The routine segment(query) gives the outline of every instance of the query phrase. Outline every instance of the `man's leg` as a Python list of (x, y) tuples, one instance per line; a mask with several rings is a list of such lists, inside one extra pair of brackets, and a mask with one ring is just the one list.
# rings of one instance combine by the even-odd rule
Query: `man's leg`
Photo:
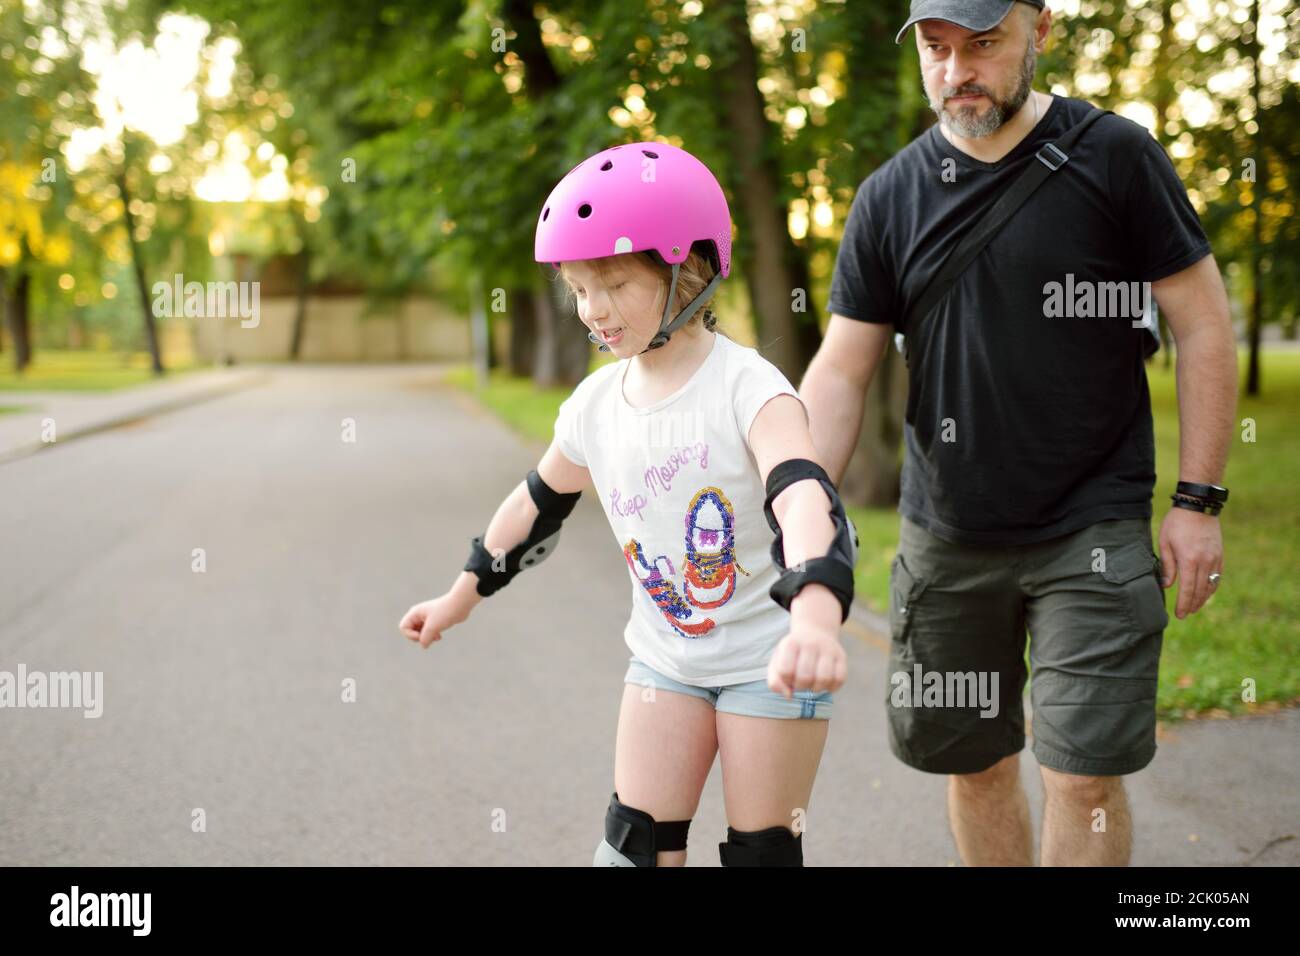
[(1020, 549), (971, 547), (945, 542), (904, 517), (900, 524), (900, 545), (891, 571), (890, 606), (891, 642), (887, 715), (891, 751), (905, 764), (927, 772), (947, 775), (949, 818), (958, 851), (967, 865), (1031, 865), (1032, 840), (1026, 796), (1019, 781), (1018, 756), (1025, 743), (1023, 704), (1025, 629), (1023, 604), (1016, 569)]
[(948, 811), (954, 839), (963, 863), (968, 866), (1032, 866), (1032, 834), (1027, 800), (1019, 775), (1019, 753), (1002, 759), (985, 771), (949, 776)]
[(1100, 777), (1061, 773), (1042, 766), (1045, 800), (1042, 831), (1042, 866), (1127, 866), (1130, 858), (1132, 829), (1131, 818), (1122, 776)]
[(1106, 520), (1061, 538), (1032, 546), (1032, 559), (1023, 562), (1030, 649), (1033, 747), (1042, 771), (1045, 795), (1041, 858), (1044, 865), (1128, 865), (1133, 829), (1121, 776), (1144, 768), (1155, 754), (1155, 705), (1162, 632), (1168, 621), (1148, 519)]

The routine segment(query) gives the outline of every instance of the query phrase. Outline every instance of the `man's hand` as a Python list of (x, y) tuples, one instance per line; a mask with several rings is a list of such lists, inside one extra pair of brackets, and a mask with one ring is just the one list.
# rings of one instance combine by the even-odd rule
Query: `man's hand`
[(1163, 570), (1162, 586), (1168, 588), (1181, 576), (1174, 616), (1180, 619), (1197, 612), (1214, 592), (1215, 586), (1210, 583), (1209, 576), (1211, 572), (1222, 572), (1223, 558), (1222, 534), (1219, 519), (1210, 515), (1174, 506), (1162, 521), (1159, 539), (1159, 546)]

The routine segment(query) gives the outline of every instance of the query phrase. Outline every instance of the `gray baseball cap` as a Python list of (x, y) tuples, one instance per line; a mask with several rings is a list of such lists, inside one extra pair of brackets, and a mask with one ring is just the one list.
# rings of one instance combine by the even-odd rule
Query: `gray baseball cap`
[(1044, 0), (912, 0), (909, 19), (896, 36), (896, 43), (900, 43), (908, 29), (919, 21), (930, 19), (945, 20), (963, 28), (977, 32), (990, 30), (1005, 18), (1016, 2), (1024, 2), (1040, 9), (1044, 7)]

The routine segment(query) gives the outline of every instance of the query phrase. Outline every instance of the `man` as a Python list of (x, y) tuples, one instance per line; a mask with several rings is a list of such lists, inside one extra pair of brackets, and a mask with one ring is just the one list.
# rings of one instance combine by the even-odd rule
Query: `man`
[[(1195, 613), (1210, 597), (1222, 571), (1221, 482), (1235, 413), (1236, 353), (1224, 288), (1204, 233), (1166, 154), (1144, 128), (1117, 115), (1102, 115), (960, 275), (939, 305), (905, 329), (910, 380), (900, 511), (900, 545), (891, 574), (891, 678), (887, 706), (891, 749), (905, 764), (949, 777), (948, 813), (958, 851), (967, 865), (1030, 865), (1033, 839), (1018, 767), (1024, 740), (1024, 651), (1029, 633), (1034, 750), (1046, 788), (1041, 849), (1042, 864), (1126, 865), (1130, 856), (1131, 825), (1121, 776), (1146, 767), (1155, 752), (1155, 696), (1162, 632), (1168, 620), (1162, 588), (1178, 582), (1177, 617)], [(816, 441), (832, 480), (840, 482), (859, 433), (865, 393), (898, 320), (914, 305), (951, 251), (1040, 152), (1094, 109), (1087, 103), (1030, 89), (1051, 22), (1042, 0), (914, 0), (899, 41), (914, 24), (926, 93), (939, 121), (863, 182), (852, 205), (832, 284), (829, 331), (801, 386)], [(1154, 441), (1144, 360), (1158, 345), (1138, 294), (1147, 282), (1176, 339), (1180, 429), (1179, 490), (1187, 493), (1161, 523), (1158, 560), (1151, 548)], [(973, 701), (977, 685), (993, 699)]]

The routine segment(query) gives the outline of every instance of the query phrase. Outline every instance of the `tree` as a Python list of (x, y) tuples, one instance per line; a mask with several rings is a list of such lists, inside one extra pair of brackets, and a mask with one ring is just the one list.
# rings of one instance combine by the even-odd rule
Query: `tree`
[(0, 285), (4, 285), (5, 321), (13, 345), (15, 370), (21, 371), (29, 365), (34, 344), (30, 306), (33, 283), (42, 268), (66, 266), (71, 257), (73, 239), (64, 214), (72, 195), (59, 153), (73, 122), (88, 111), (87, 83), (57, 10), (35, 5), (8, 4), (0, 7), (0, 83)]
[(1272, 320), (1294, 325), (1300, 278), (1300, 226), (1293, 215), (1298, 145), (1296, 73), (1300, 44), (1300, 11), (1280, 0), (1225, 0), (1206, 16), (1181, 4), (1127, 2), (1085, 5), (1079, 16), (1055, 21), (1054, 34), (1058, 48), (1049, 59), (1048, 77), (1058, 90), (1085, 97), (1145, 123), (1169, 152), (1200, 215), (1236, 303), (1244, 302), (1249, 355), (1245, 389), (1252, 395), (1260, 388), (1260, 340), (1263, 326)]

